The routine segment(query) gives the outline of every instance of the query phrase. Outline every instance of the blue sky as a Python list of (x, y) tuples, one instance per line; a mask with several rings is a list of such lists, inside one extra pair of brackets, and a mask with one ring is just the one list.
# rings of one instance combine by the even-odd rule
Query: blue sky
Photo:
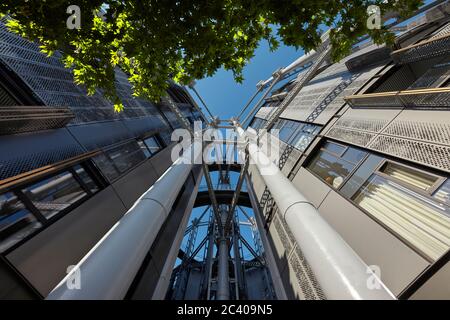
[[(297, 50), (293, 47), (284, 46), (282, 43), (276, 52), (270, 52), (269, 47), (266, 41), (261, 41), (259, 48), (255, 51), (255, 55), (250, 61), (244, 70), (244, 82), (241, 84), (235, 82), (232, 73), (221, 69), (213, 76), (197, 81), (196, 89), (208, 106), (212, 114), (218, 116), (222, 119), (227, 119), (237, 115), (256, 90), (256, 85), (260, 80), (264, 80), (271, 76), (272, 72), (278, 68), (286, 66), (303, 54), (302, 50)], [(191, 92), (192, 96), (196, 99), (195, 94)]]

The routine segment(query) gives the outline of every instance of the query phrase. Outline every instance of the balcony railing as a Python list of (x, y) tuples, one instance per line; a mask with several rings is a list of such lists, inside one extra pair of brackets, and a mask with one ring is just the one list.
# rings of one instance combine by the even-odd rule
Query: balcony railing
[(391, 56), (395, 63), (400, 64), (405, 64), (428, 59), (432, 59), (432, 58), (445, 55), (450, 52), (450, 33), (435, 37), (434, 37), (416, 44), (397, 50), (391, 53)]
[(401, 91), (366, 94), (348, 96), (344, 98), (351, 107), (355, 107), (396, 108), (426, 108), (433, 109), (446, 108), (450, 107), (450, 87), (443, 88), (422, 89)]
[(66, 107), (29, 106), (0, 106), (0, 135), (12, 134), (35, 131), (60, 128), (66, 125), (70, 120), (74, 118), (74, 115), (70, 109)]

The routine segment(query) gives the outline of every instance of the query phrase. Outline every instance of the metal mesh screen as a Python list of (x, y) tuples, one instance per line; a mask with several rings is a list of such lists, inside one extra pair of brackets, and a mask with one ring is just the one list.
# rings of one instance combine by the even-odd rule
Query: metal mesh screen
[(154, 105), (147, 101), (133, 97), (131, 87), (125, 74), (121, 70), (116, 70), (116, 84), (119, 96), (124, 104), (124, 111), (120, 113), (115, 113), (112, 104), (103, 97), (99, 90), (92, 96), (88, 96), (85, 89), (74, 84), (72, 75), (70, 70), (65, 68), (59, 60), (59, 55), (48, 57), (40, 52), (38, 45), (9, 32), (4, 24), (0, 21), (0, 57), (37, 95), (47, 106), (69, 106), (75, 115), (75, 119), (70, 124), (145, 117), (159, 118), (162, 124), (163, 119)]
[(383, 135), (379, 135), (370, 145), (370, 148), (381, 152), (387, 154), (393, 155), (402, 158), (407, 159), (436, 168), (450, 172), (450, 147), (432, 144)]

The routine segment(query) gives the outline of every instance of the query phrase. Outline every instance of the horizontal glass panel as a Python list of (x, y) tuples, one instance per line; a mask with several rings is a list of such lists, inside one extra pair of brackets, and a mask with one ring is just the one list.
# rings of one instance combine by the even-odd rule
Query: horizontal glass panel
[(439, 200), (446, 203), (450, 204), (450, 179), (446, 179), (448, 180), (435, 192), (434, 197)]
[(383, 160), (383, 158), (375, 155), (370, 155), (361, 165), (346, 183), (341, 189), (340, 192), (344, 195), (350, 198), (354, 195), (357, 190), (361, 187), (374, 172)]
[(301, 127), (293, 137), (290, 142), (290, 144), (294, 146), (296, 148), (301, 151), (303, 151), (307, 148), (318, 133), (319, 132), (321, 127), (320, 126), (312, 125), (308, 125), (306, 124), (301, 126)]
[(345, 151), (345, 152), (342, 157), (343, 159), (353, 163), (356, 164), (358, 164), (367, 154), (368, 153), (361, 150), (350, 147)]
[(290, 138), (297, 129), (299, 126), (301, 124), (293, 121), (286, 121), (285, 125), (280, 129), (279, 135), (279, 139), (284, 142), (288, 143), (288, 142)]
[(387, 162), (380, 171), (394, 178), (409, 184), (415, 187), (425, 191), (429, 190), (435, 183), (439, 178), (421, 171), (414, 170), (414, 169), (390, 162)]
[(35, 231), (42, 226), (40, 222), (38, 222), (34, 215), (29, 212), (22, 203), (13, 193), (9, 192), (4, 194), (0, 195), (0, 252), (3, 252)]
[(151, 153), (148, 149), (146, 145), (143, 141), (138, 141), (138, 144), (145, 156), (147, 158), (151, 157)]
[(103, 153), (101, 153), (93, 158), (94, 161), (97, 166), (101, 171), (103, 174), (110, 182), (116, 179), (120, 174), (120, 173), (112, 161)]
[(308, 167), (314, 172), (318, 175), (326, 182), (335, 188), (338, 188), (342, 184), (344, 180), (353, 169), (355, 166), (352, 164), (342, 160), (326, 152), (322, 151), (313, 160)]
[(329, 141), (327, 141), (324, 145), (324, 147), (323, 148), (340, 156), (345, 151), (346, 147)]
[(123, 173), (140, 163), (146, 159), (146, 157), (144, 153), (141, 149), (136, 141), (131, 141), (131, 142), (121, 145), (109, 150), (105, 151), (105, 152), (112, 161), (120, 173)]
[(151, 137), (144, 140), (144, 141), (149, 150), (152, 155), (158, 152), (161, 148), (161, 147), (158, 141), (157, 141), (155, 137)]
[(81, 165), (78, 165), (74, 167), (74, 169), (77, 174), (81, 179), (90, 191), (93, 193), (97, 192), (99, 189), (98, 185), (97, 185), (91, 177), (85, 170)]
[(446, 252), (450, 246), (450, 208), (406, 188), (394, 182), (377, 175), (373, 175), (370, 179), (353, 198), (354, 202), (383, 223), (389, 228), (408, 242), (414, 247), (432, 260), (436, 260)]
[(70, 172), (64, 172), (44, 180), (23, 189), (22, 192), (32, 201), (34, 205), (46, 218), (50, 218), (87, 195), (86, 193)]

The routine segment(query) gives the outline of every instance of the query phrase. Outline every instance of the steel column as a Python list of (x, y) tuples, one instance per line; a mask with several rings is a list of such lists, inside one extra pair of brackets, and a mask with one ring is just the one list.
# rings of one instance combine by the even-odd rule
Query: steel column
[[(325, 294), (328, 299), (396, 299), (389, 290), (345, 241), (322, 217), (317, 210), (295, 187), (290, 180), (285, 177), (279, 169), (259, 148), (254, 141), (249, 140), (248, 151), (251, 159), (256, 166), (276, 203), (281, 214), (288, 224), (299, 246), (304, 254)], [(248, 138), (243, 129), (236, 124), (236, 130), (241, 138)], [(369, 279), (373, 286), (369, 288), (367, 284)], [(375, 287), (379, 289), (370, 289)]]
[[(158, 233), (169, 213), (176, 199), (192, 168), (192, 153), (195, 159), (201, 155), (201, 151), (194, 154), (196, 150), (200, 150), (199, 146), (195, 147), (195, 141), (174, 164), (137, 200), (133, 206), (107, 233), (75, 267), (50, 293), (46, 299), (53, 300), (66, 299), (70, 300), (83, 299), (123, 299)], [(78, 271), (81, 276), (81, 288), (77, 290), (69, 290), (66, 283), (75, 276)]]

